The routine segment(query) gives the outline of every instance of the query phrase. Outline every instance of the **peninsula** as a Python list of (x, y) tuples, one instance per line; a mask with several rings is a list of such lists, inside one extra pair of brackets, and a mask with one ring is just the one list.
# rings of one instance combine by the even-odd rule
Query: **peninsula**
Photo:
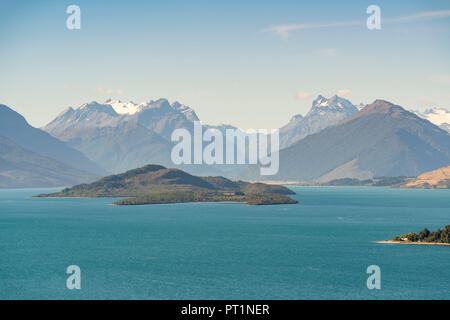
[(158, 165), (148, 165), (143, 167), (120, 174), (108, 176), (90, 184), (80, 184), (55, 193), (37, 195), (36, 197), (43, 197), (66, 198), (72, 197), (85, 198), (126, 198), (114, 202), (115, 205), (135, 205), (194, 202), (240, 202), (252, 205), (295, 204), (299, 202), (287, 196), (295, 193), (291, 190), (281, 185), (271, 185), (260, 183), (251, 183), (240, 181), (235, 182), (220, 176), (212, 177), (202, 177), (189, 174), (179, 169), (168, 168)]
[(400, 186), (400, 188), (421, 189), (450, 189), (450, 165), (439, 169), (424, 173), (420, 175), (416, 178)]

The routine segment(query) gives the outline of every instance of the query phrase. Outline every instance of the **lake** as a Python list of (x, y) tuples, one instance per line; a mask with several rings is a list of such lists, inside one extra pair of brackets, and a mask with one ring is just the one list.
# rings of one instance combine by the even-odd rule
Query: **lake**
[[(0, 190), (0, 299), (450, 299), (450, 247), (395, 244), (379, 244), (374, 241), (391, 239), (395, 235), (413, 231), (418, 232), (425, 227), (432, 231), (450, 224), (450, 190), (401, 190), (384, 188), (334, 187), (291, 187), (297, 194), (292, 196), (300, 202), (296, 205), (260, 206), (217, 203), (173, 204), (138, 206), (112, 206), (113, 199), (63, 199), (31, 198), (36, 194), (54, 191), (58, 189), (36, 189)], [(81, 290), (69, 290), (66, 286), (66, 267), (77, 264), (81, 269)], [(369, 265), (378, 265), (381, 270), (381, 290), (369, 290), (366, 285), (367, 276), (366, 270)]]

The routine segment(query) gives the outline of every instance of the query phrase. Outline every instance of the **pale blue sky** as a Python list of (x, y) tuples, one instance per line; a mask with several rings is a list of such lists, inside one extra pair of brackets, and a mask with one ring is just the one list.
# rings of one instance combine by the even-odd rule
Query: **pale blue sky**
[[(139, 102), (162, 97), (192, 106), (204, 123), (228, 123), (244, 128), (275, 128), (285, 124), (295, 113), (305, 114), (318, 94), (329, 96), (341, 90), (348, 93), (344, 96), (354, 103), (369, 103), (380, 97), (407, 108), (422, 110), (430, 105), (450, 108), (450, 1), (244, 1), (150, 1), (0, 1), (0, 101), (24, 115), (32, 125), (41, 126), (50, 121), (67, 106), (75, 107), (92, 100), (103, 101), (109, 98)], [(381, 7), (382, 30), (370, 31), (365, 26), (367, 6), (375, 4)], [(67, 30), (66, 25), (66, 7), (75, 3), (81, 7), (81, 30)], [(305, 24), (311, 28), (292, 30), (287, 35), (274, 32), (288, 26)], [(316, 27), (341, 22), (342, 26)]]

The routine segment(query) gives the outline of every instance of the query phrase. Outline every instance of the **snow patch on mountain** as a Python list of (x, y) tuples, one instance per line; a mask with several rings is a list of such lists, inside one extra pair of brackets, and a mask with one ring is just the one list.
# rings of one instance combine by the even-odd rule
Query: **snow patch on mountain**
[(412, 112), (414, 113), (418, 116), (429, 121), (434, 124), (449, 132), (450, 132), (450, 111), (444, 108), (439, 107), (435, 107), (425, 110), (424, 112), (414, 111)]
[(355, 107), (359, 110), (357, 111), (362, 110), (366, 105), (367, 107), (367, 104), (361, 103), (359, 105), (355, 105)]
[(112, 100), (110, 99), (104, 102), (107, 104), (111, 106), (118, 114), (128, 114), (132, 115), (136, 113), (139, 109), (138, 110), (139, 105), (131, 101), (127, 102), (124, 102), (120, 100)]
[(319, 95), (313, 102), (311, 109), (304, 117), (300, 115), (296, 115), (292, 117), (289, 123), (280, 129), (280, 144), (281, 148), (285, 148), (302, 139), (308, 135), (316, 133), (330, 126), (334, 125), (356, 113), (359, 110), (348, 100), (335, 95), (328, 99), (321, 95)]
[(144, 111), (150, 109), (156, 109), (161, 108), (170, 111), (170, 107), (175, 111), (184, 114), (188, 120), (193, 121), (198, 121), (199, 119), (194, 110), (188, 106), (180, 103), (177, 101), (171, 104), (165, 99), (152, 100), (140, 103), (139, 104), (132, 101), (127, 101), (115, 100), (107, 99), (104, 104), (110, 105), (114, 109), (117, 114), (122, 115), (133, 115)]
[(313, 104), (309, 114), (316, 112), (325, 111), (345, 112), (350, 112), (355, 113), (356, 107), (348, 100), (335, 95), (328, 99), (320, 95), (313, 101)]

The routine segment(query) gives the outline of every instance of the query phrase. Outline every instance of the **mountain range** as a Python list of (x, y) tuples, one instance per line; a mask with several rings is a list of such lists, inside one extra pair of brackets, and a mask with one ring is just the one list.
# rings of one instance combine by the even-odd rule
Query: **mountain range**
[(68, 108), (42, 129), (73, 147), (81, 151), (94, 161), (101, 164), (107, 170), (113, 172), (119, 172), (129, 169), (138, 167), (148, 163), (168, 164), (170, 160), (170, 134), (175, 128), (182, 127), (192, 128), (192, 122), (187, 118), (186, 112), (192, 119), (196, 119), (195, 112), (189, 113), (176, 104), (170, 105), (167, 100), (162, 99), (140, 104), (108, 100), (102, 104), (96, 102), (86, 103), (76, 109)]
[[(230, 178), (263, 179), (255, 171), (255, 166), (237, 165), (188, 165), (174, 166), (170, 158), (172, 148), (171, 135), (176, 128), (184, 128), (192, 133), (194, 124), (199, 118), (193, 109), (178, 102), (170, 103), (166, 98), (139, 103), (108, 100), (102, 103), (94, 102), (86, 103), (76, 108), (69, 107), (41, 129), (31, 127), (21, 115), (4, 105), (0, 105), (0, 133), (2, 153), (0, 157), (0, 187), (13, 186), (17, 187), (38, 186), (41, 180), (43, 186), (70, 185), (76, 183), (93, 181), (97, 177), (126, 171), (151, 163), (184, 170), (191, 174), (206, 176), (221, 175)], [(378, 177), (414, 176), (449, 164), (449, 136), (447, 132), (450, 112), (441, 107), (413, 113), (380, 99), (369, 105), (354, 105), (348, 100), (338, 96), (327, 98), (320, 95), (313, 101), (310, 111), (305, 116), (295, 115), (280, 131), (280, 170), (276, 176), (264, 177), (274, 180), (316, 181), (321, 182), (343, 178), (367, 179)], [(239, 129), (229, 125), (203, 126), (207, 128), (214, 128), (225, 134), (226, 129)], [(13, 184), (14, 176), (20, 177)], [(37, 170), (30, 170), (34, 164)]]
[[(83, 153), (93, 161), (102, 165), (104, 169), (116, 173), (135, 168), (150, 163), (173, 167), (170, 157), (170, 152), (173, 146), (170, 137), (172, 132), (178, 128), (184, 128), (192, 132), (194, 121), (200, 121), (193, 109), (178, 102), (170, 103), (165, 99), (140, 103), (126, 102), (118, 100), (108, 100), (103, 103), (94, 102), (86, 103), (75, 109), (70, 107), (64, 111), (42, 129)], [(338, 96), (334, 96), (328, 99), (319, 95), (308, 114), (304, 117), (297, 115), (293, 117), (289, 123), (280, 129), (280, 147), (284, 148), (310, 134), (315, 133), (352, 115), (359, 110), (351, 102)], [(223, 174), (229, 176), (236, 176), (243, 170), (242, 166), (218, 166), (191, 165), (179, 167), (193, 174)], [(206, 128), (214, 128), (220, 130), (224, 135), (226, 129), (238, 129), (229, 125), (211, 126), (207, 124)]]
[(256, 166), (250, 167), (244, 177), (248, 179), (257, 180), (261, 179), (309, 181), (326, 181), (343, 178), (369, 179), (375, 177), (415, 176), (424, 172), (450, 165), (450, 135), (430, 122), (398, 106), (383, 100), (378, 100), (365, 107), (350, 117), (315, 134), (310, 135), (288, 147), (280, 151), (280, 169), (277, 175), (266, 177), (260, 177)]
[[(151, 163), (183, 169), (192, 174), (211, 175), (222, 175), (235, 176), (239, 172), (243, 170), (243, 166), (205, 165), (185, 165), (175, 166), (171, 160), (171, 151), (174, 145), (171, 139), (172, 132), (178, 128), (183, 128), (193, 133), (194, 121), (200, 121), (193, 109), (178, 102), (170, 103), (166, 98), (137, 104), (133, 102), (127, 102), (108, 100), (103, 103), (94, 102), (86, 103), (75, 109), (69, 107), (42, 129), (72, 147), (80, 151), (93, 161), (99, 164), (106, 170), (113, 173), (118, 173)], [(204, 125), (205, 129), (214, 128), (225, 134), (226, 129), (238, 129), (229, 125), (212, 126)]]

